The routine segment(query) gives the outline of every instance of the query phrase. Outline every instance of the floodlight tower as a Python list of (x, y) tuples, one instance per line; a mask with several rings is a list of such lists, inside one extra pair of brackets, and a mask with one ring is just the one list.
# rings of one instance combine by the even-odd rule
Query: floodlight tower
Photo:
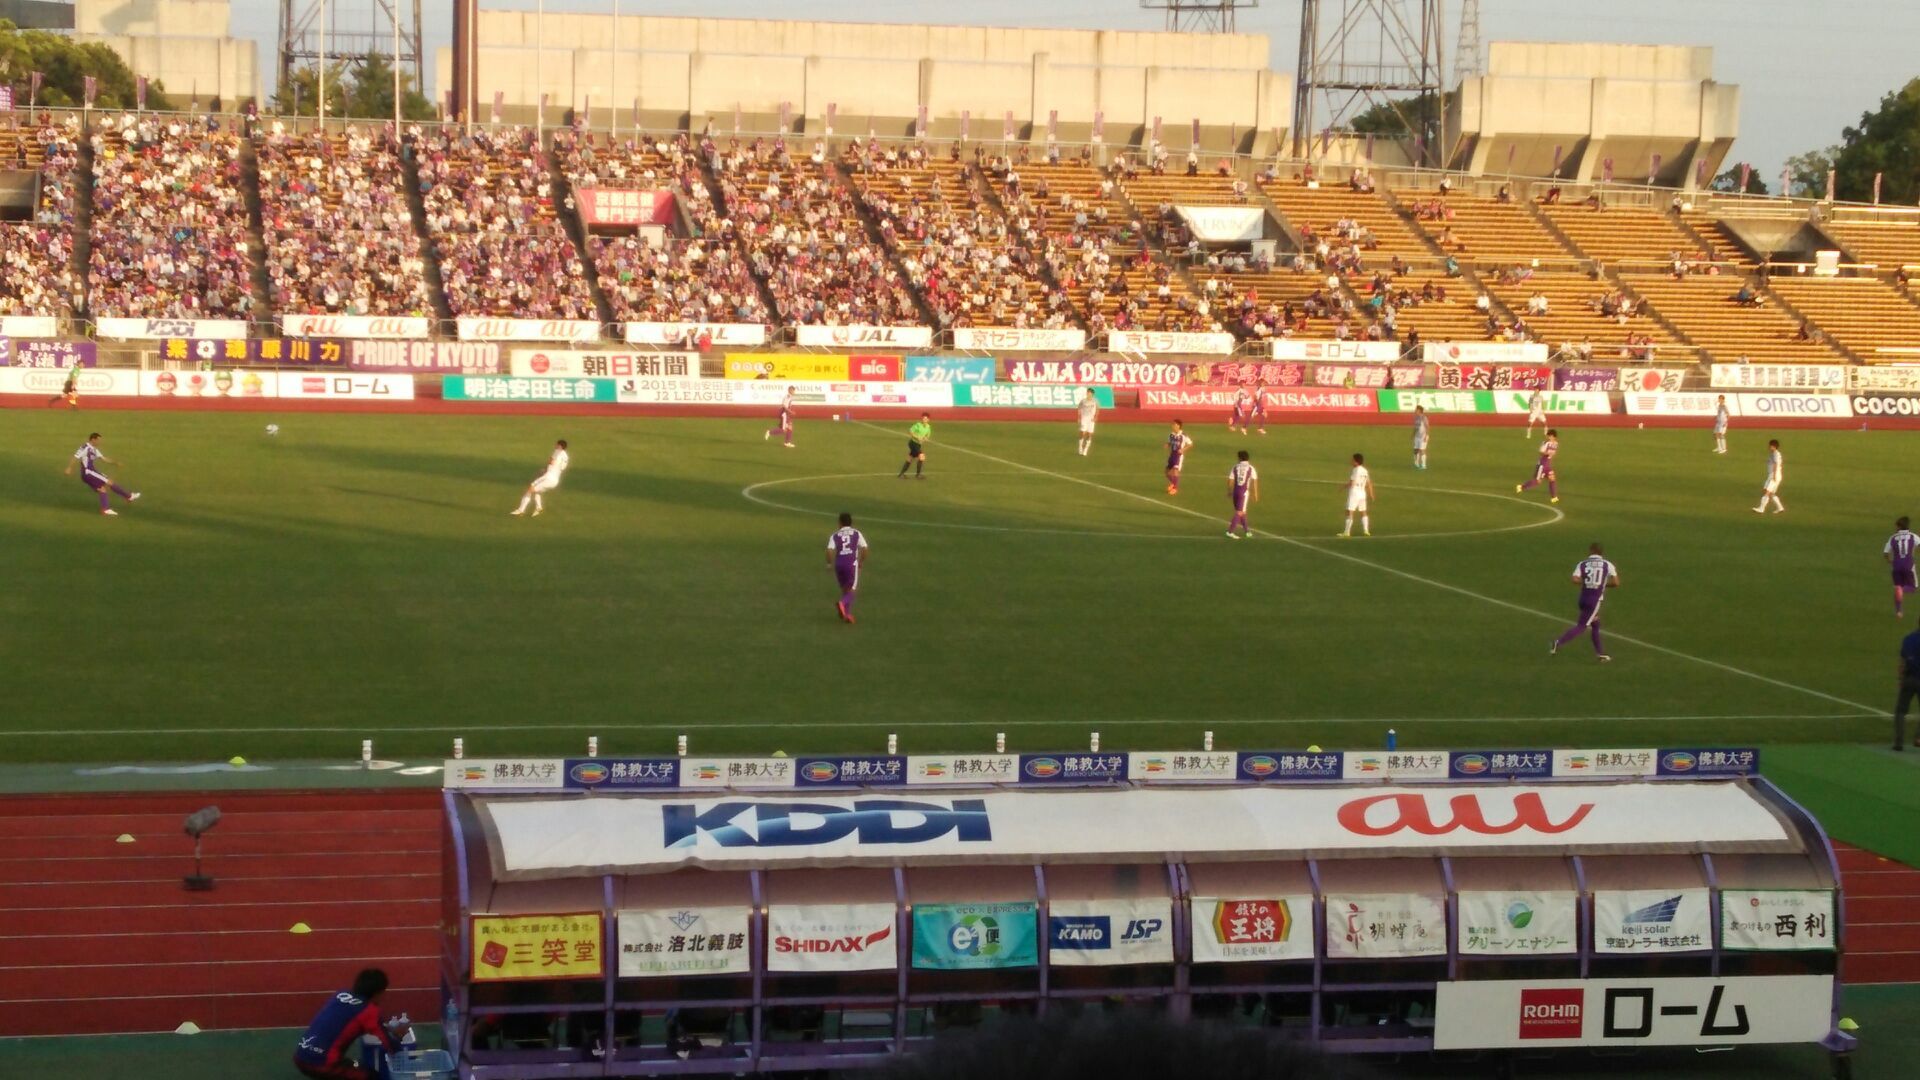
[(1462, 0), (1461, 11), (1454, 61), (1454, 82), (1457, 86), (1469, 77), (1480, 75), (1484, 72), (1480, 22), (1480, 0)]
[(1238, 10), (1256, 8), (1259, 0), (1139, 0), (1142, 8), (1166, 11), (1166, 31), (1171, 32), (1214, 33), (1223, 34), (1236, 32), (1236, 14)]
[[(1444, 79), (1441, 0), (1302, 0), (1301, 32), (1293, 123), (1293, 156), (1306, 157), (1318, 123), (1331, 130), (1365, 108), (1384, 105), (1400, 118), (1415, 143), (1416, 164), (1439, 164), (1442, 159), (1441, 132)], [(1326, 111), (1324, 117), (1316, 116), (1322, 97)]]
[(368, 0), (351, 14), (367, 16), (366, 29), (346, 28), (338, 0), (280, 0), (279, 36), (277, 65), (278, 85), (286, 85), (299, 61), (353, 64), (372, 54), (387, 55), (396, 72), (410, 66), (414, 91), (425, 93), (421, 0)]

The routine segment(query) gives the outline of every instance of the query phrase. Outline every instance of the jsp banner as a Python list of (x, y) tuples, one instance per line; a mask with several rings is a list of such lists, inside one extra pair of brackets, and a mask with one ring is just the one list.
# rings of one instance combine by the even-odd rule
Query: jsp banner
[(1828, 890), (1741, 890), (1723, 889), (1720, 895), (1722, 947), (1729, 950), (1768, 951), (1831, 951), (1835, 948), (1834, 929), (1834, 894)]
[(1833, 1003), (1833, 978), (1830, 974), (1716, 978), (1700, 977), (1570, 980), (1481, 980), (1441, 983), (1437, 985), (1434, 1050), (1570, 1046), (1629, 1048), (1652, 1046), (1719, 1046), (1738, 1043), (1812, 1043), (1827, 1036)]
[(473, 982), (599, 978), (603, 976), (602, 917), (598, 912), (582, 913), (511, 915), (474, 915), (471, 920), (471, 976)]
[(737, 973), (750, 971), (748, 924), (752, 910), (745, 906), (654, 910), (624, 910), (617, 913), (618, 975), (624, 978)]
[(1440, 954), (1446, 952), (1446, 908), (1442, 897), (1417, 894), (1356, 895), (1340, 896), (1326, 896), (1326, 955), (1330, 958), (1408, 957)]
[(1412, 413), (1417, 406), (1422, 406), (1430, 413), (1487, 413), (1495, 411), (1494, 393), (1489, 391), (1438, 391), (1385, 389), (1378, 392), (1380, 412), (1393, 413)]
[[(1594, 415), (1607, 415), (1612, 411), (1608, 393), (1596, 391), (1555, 391), (1540, 391), (1540, 397), (1548, 412)], [(1528, 414), (1533, 390), (1506, 390), (1494, 392), (1495, 411), (1504, 414)]]
[(1097, 901), (1055, 900), (1050, 905), (1048, 919), (1049, 966), (1113, 966), (1135, 964), (1168, 964), (1173, 961), (1171, 904), (1166, 899)]
[(965, 904), (918, 904), (912, 912), (913, 941), (911, 966), (920, 970), (973, 970), (1030, 967), (1038, 964), (1037, 931), (1037, 904), (1029, 902)]
[(772, 972), (835, 972), (895, 970), (899, 962), (894, 903), (861, 903), (857, 904), (771, 905), (768, 910), (767, 969)]
[(1649, 953), (1702, 951), (1711, 947), (1710, 893), (1706, 888), (1675, 888), (1658, 890), (1598, 891), (1593, 894), (1593, 944), (1595, 953)]
[(1497, 956), (1505, 957), (1566, 954), (1577, 952), (1577, 894), (1572, 892), (1542, 892), (1460, 891), (1458, 896), (1457, 950), (1464, 955)]
[(1238, 897), (1194, 897), (1191, 901), (1192, 962), (1215, 963), (1310, 959), (1314, 956), (1313, 899), (1309, 894), (1260, 898)]

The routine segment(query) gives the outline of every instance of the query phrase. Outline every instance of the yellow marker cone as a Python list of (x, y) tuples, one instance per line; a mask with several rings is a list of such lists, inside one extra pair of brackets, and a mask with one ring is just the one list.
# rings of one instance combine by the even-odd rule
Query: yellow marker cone
[(198, 1025), (191, 1021), (185, 1021), (176, 1028), (174, 1033), (184, 1035), (192, 1035), (201, 1033), (202, 1029)]
[(1317, 753), (1322, 752), (1320, 746), (1316, 745), (1311, 745), (1306, 749), (1311, 753)]
[(297, 922), (290, 927), (288, 932), (292, 934), (301, 935), (313, 933), (311, 927), (307, 924), (303, 922)]
[(1856, 1021), (1849, 1017), (1842, 1017), (1838, 1023), (1839, 1030), (1849, 1032), (1856, 1031), (1860, 1028)]
[(247, 764), (246, 759), (240, 755), (236, 755), (229, 760), (228, 764), (235, 766), (243, 766)]
[(121, 844), (131, 844), (136, 842), (135, 837), (130, 834), (123, 833), (118, 836), (115, 842)]
[(776, 749), (772, 753), (773, 758), (785, 758), (789, 755), (783, 750)]

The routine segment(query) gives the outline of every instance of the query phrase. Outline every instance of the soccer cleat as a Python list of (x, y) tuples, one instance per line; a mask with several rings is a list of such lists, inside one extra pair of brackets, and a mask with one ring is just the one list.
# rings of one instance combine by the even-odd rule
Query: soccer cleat
[(1170, 495), (1176, 495), (1178, 491), (1177, 487), (1170, 485), (1166, 488), (1166, 493)]
[(851, 625), (855, 620), (844, 601), (836, 601), (836, 610), (840, 618), (845, 622)]
[(1765, 512), (1764, 507), (1756, 507), (1754, 508), (1750, 508), (1754, 513), (1759, 514), (1764, 514)]
[(531, 516), (540, 516), (543, 512), (543, 508), (537, 508), (532, 511)]
[(1597, 654), (1596, 658), (1598, 662), (1605, 663), (1611, 662), (1611, 656), (1607, 654)]
[(794, 448), (794, 444), (791, 442), (786, 442), (782, 445), (786, 448), (790, 449)]
[(1549, 655), (1557, 655), (1558, 647), (1559, 643), (1557, 639), (1549, 643)]
[(1370, 530), (1363, 530), (1362, 537), (1370, 537), (1371, 535)]
[(1550, 504), (1557, 504), (1561, 499), (1557, 496), (1553, 496), (1549, 498)]
[(771, 432), (763, 432), (763, 441), (770, 441)]
[(509, 512), (511, 516), (522, 516), (525, 512), (524, 508), (520, 508)]
[(105, 516), (118, 516), (118, 512), (110, 508), (100, 511)]
[(136, 491), (130, 494), (127, 501), (131, 502), (137, 500), (141, 497), (141, 493)]
[(1773, 512), (1776, 514), (1781, 514), (1785, 512), (1783, 507), (1779, 507)]
[(1515, 493), (1520, 493), (1524, 491), (1524, 485), (1520, 484), (1516, 484), (1515, 489)]

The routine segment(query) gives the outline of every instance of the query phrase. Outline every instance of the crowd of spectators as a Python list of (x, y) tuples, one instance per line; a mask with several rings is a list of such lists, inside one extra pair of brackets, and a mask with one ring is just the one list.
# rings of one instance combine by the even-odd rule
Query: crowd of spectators
[(408, 204), (399, 149), (392, 130), (357, 125), (338, 135), (320, 132), (288, 133), (277, 120), (257, 146), (266, 258), (273, 308), (277, 314), (430, 315), (432, 306), (424, 265)]
[(554, 184), (547, 157), (531, 128), (507, 126), (496, 129), (413, 128), (406, 135), (416, 155), (428, 232), (439, 261), (447, 299), (455, 316), (491, 316), (536, 319), (592, 319), (595, 312), (582, 261), (565, 230), (554, 200)]
[(202, 122), (174, 116), (128, 113), (95, 121), (93, 213), (89, 261), (90, 311), (99, 317), (246, 318), (253, 312), (253, 297), (247, 241), (248, 215), (243, 194), (240, 137), (210, 117)]
[(79, 149), (77, 120), (69, 115), (66, 120), (25, 127), (10, 125), (0, 132), (0, 145), (7, 146), (19, 167), (38, 169), (38, 196), (31, 221), (0, 226), (0, 315), (42, 315), (65, 316), (82, 303), (72, 267), (74, 210)]

